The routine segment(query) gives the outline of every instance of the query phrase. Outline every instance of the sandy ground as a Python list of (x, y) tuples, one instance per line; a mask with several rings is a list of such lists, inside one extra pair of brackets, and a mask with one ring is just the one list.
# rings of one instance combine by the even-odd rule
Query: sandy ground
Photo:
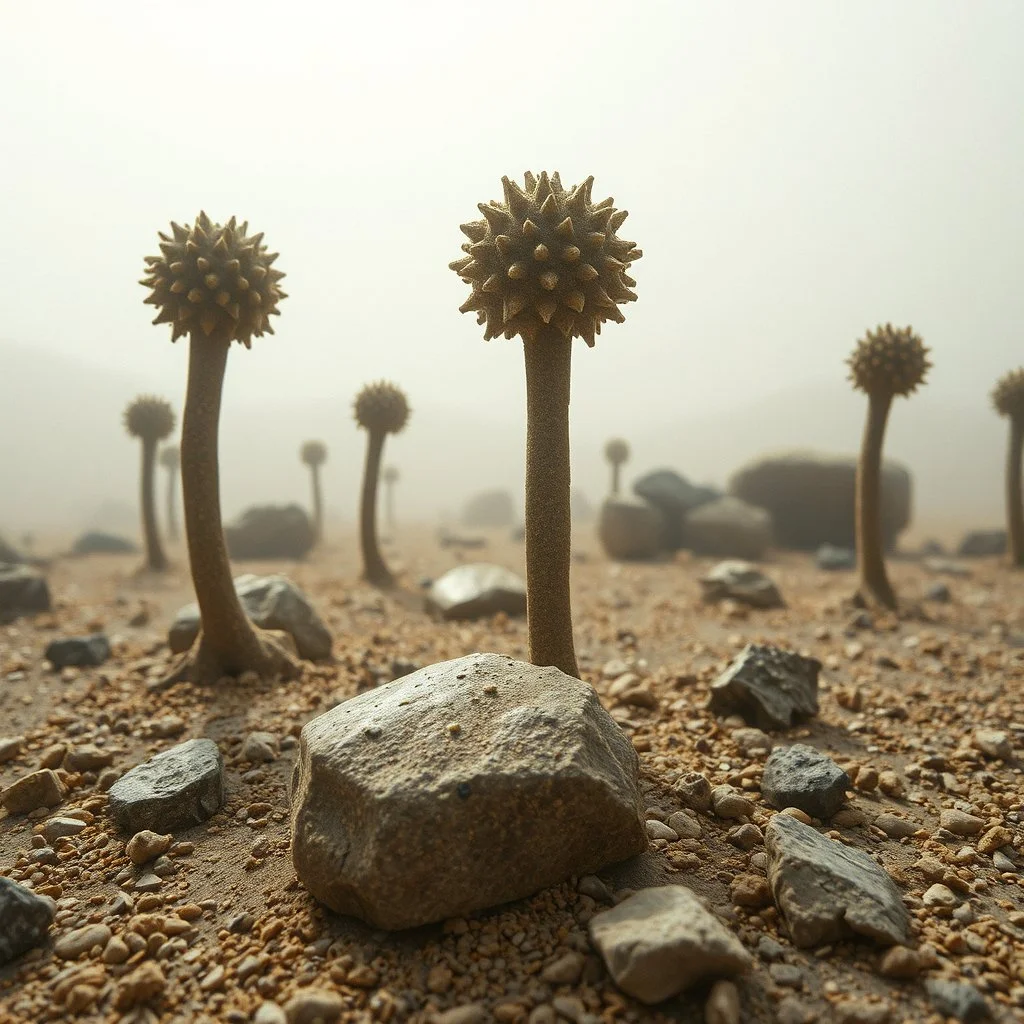
[[(59, 901), (52, 939), (90, 923), (106, 926), (133, 950), (125, 963), (98, 948), (64, 960), (49, 944), (0, 970), (0, 1020), (248, 1021), (265, 1000), (282, 1004), (309, 986), (340, 994), (345, 1020), (483, 1021), (703, 1020), (706, 985), (653, 1009), (621, 995), (588, 943), (586, 923), (602, 906), (570, 882), (520, 903), (398, 936), (373, 930), (320, 909), (296, 881), (289, 857), (286, 787), (301, 725), (338, 702), (391, 677), (393, 661), (423, 665), (480, 650), (526, 656), (525, 622), (502, 618), (469, 624), (435, 624), (418, 610), (418, 582), (457, 563), (427, 530), (406, 530), (385, 551), (403, 570), (404, 594), (382, 594), (360, 583), (354, 537), (336, 537), (308, 564), (239, 564), (238, 571), (284, 571), (310, 595), (335, 635), (335, 664), (311, 666), (295, 684), (202, 689), (186, 685), (155, 696), (144, 685), (167, 667), (166, 629), (176, 609), (193, 595), (182, 552), (166, 578), (138, 574), (132, 556), (59, 560), (49, 570), (55, 613), (0, 628), (0, 736), (25, 736), (22, 754), (0, 766), (0, 787), (63, 756), (56, 746), (101, 745), (120, 772), (183, 739), (207, 735), (220, 743), (227, 765), (227, 804), (204, 825), (176, 835), (169, 856), (174, 868), (153, 893), (137, 893), (124, 841), (107, 815), (97, 772), (70, 773), (71, 792), (60, 808), (29, 817), (0, 816), (0, 872), (30, 883)], [(704, 710), (709, 683), (746, 642), (773, 642), (822, 660), (820, 716), (774, 740), (810, 742), (863, 779), (841, 824), (831, 823), (828, 833), (879, 858), (899, 885), (914, 917), (916, 954), (901, 968), (906, 978), (884, 977), (881, 949), (863, 941), (801, 951), (791, 947), (774, 906), (736, 906), (736, 877), (763, 876), (763, 845), (744, 852), (726, 839), (734, 823), (703, 814), (700, 840), (657, 841), (645, 856), (601, 875), (613, 892), (668, 882), (688, 886), (703, 896), (756, 956), (754, 972), (739, 981), (743, 1021), (939, 1021), (921, 984), (927, 976), (966, 979), (984, 993), (998, 1021), (1024, 1016), (1024, 873), (998, 870), (971, 836), (950, 844), (936, 835), (940, 810), (958, 806), (1011, 831), (1019, 864), (1024, 862), (1024, 785), (1020, 766), (969, 749), (977, 727), (1000, 728), (1024, 751), (1024, 578), (990, 561), (971, 562), (969, 578), (946, 576), (951, 603), (921, 602), (936, 576), (913, 562), (894, 563), (891, 573), (906, 610), (865, 623), (848, 604), (853, 576), (817, 572), (808, 556), (782, 555), (765, 565), (789, 604), (769, 612), (702, 604), (697, 578), (712, 562), (683, 556), (660, 564), (611, 565), (583, 528), (573, 569), (575, 622), (581, 670), (631, 737), (640, 757), (649, 817), (665, 817), (682, 806), (673, 784), (685, 770), (702, 771), (713, 784), (731, 782), (757, 802), (753, 823), (763, 826), (772, 813), (759, 795), (760, 758), (743, 755), (724, 723)], [(50, 638), (106, 630), (115, 656), (99, 669), (52, 671), (42, 656)], [(48, 816), (84, 808), (94, 818), (82, 833), (55, 843), (52, 864), (30, 859)], [(282, 742), (277, 761), (254, 766), (238, 756), (245, 736), (262, 729)], [(485, 551), (464, 555), (522, 570), (523, 548), (496, 534)], [(936, 879), (954, 888), (973, 916), (925, 905), (921, 896)], [(610, 683), (623, 671), (622, 662), (643, 677), (642, 694), (623, 702), (609, 697)], [(888, 810), (920, 824), (909, 838), (890, 839), (873, 821)], [(151, 995), (134, 983), (146, 963), (160, 967)], [(781, 942), (783, 970), (764, 955), (764, 936)], [(897, 773), (889, 794), (871, 783), (872, 769)]]

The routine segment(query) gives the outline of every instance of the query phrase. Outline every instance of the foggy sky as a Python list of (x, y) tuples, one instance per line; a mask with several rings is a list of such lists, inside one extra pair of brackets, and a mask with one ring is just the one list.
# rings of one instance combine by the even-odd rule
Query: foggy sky
[[(446, 266), (460, 255), (459, 223), (477, 217), (476, 203), (501, 197), (500, 176), (558, 169), (567, 185), (594, 173), (595, 195), (631, 212), (621, 232), (645, 251), (633, 269), (639, 297), (622, 325), (609, 324), (591, 352), (579, 342), (573, 363), (573, 424), (626, 437), (672, 415), (710, 415), (805, 382), (843, 380), (843, 360), (865, 328), (886, 320), (913, 324), (932, 348), (931, 400), (986, 403), (995, 378), (1020, 362), (1024, 301), (1020, 262), (1024, 235), (1024, 3), (977, 0), (839, 3), (642, 0), (632, 3), (377, 2), (370, 4), (180, 2), (169, 8), (120, 0), (26, 4), (0, 0), (0, 211), (4, 248), (0, 339), (116, 369), (180, 405), (187, 353), (142, 303), (142, 257), (156, 250), (156, 231), (205, 209), (216, 221), (237, 214), (265, 235), (288, 279), (275, 334), (231, 353), (226, 417), (233, 401), (335, 399), (343, 406), (367, 379), (392, 378), (417, 402), (521, 422), (524, 388), (520, 342), (484, 342), (474, 317), (457, 313), (469, 289)], [(0, 430), (6, 430), (3, 391), (18, 386), (0, 370)]]

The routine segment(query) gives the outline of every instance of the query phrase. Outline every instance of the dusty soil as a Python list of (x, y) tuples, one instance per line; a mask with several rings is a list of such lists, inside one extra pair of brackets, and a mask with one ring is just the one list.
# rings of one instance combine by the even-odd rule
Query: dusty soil
[[(208, 735), (219, 743), (227, 764), (227, 804), (204, 825), (176, 835), (158, 891), (140, 894), (124, 842), (106, 813), (103, 771), (65, 774), (71, 792), (58, 809), (0, 818), (0, 871), (55, 897), (59, 909), (49, 944), (0, 970), (0, 1020), (248, 1021), (265, 1000), (283, 1004), (304, 988), (329, 989), (341, 997), (346, 1020), (482, 1021), (703, 1020), (706, 986), (652, 1010), (619, 993), (588, 944), (586, 923), (602, 904), (576, 890), (576, 879), (517, 904), (398, 936), (375, 931), (320, 909), (297, 882), (288, 856), (287, 783), (301, 725), (338, 702), (392, 677), (396, 661), (419, 666), (480, 650), (526, 656), (525, 622), (501, 619), (471, 624), (435, 624), (419, 611), (418, 581), (452, 566), (458, 556), (424, 531), (406, 531), (387, 552), (394, 564), (404, 555), (403, 593), (385, 595), (359, 583), (354, 541), (340, 537), (306, 565), (238, 565), (239, 571), (284, 571), (308, 592), (335, 634), (335, 664), (308, 667), (299, 683), (146, 692), (169, 664), (165, 628), (192, 591), (182, 555), (166, 578), (138, 575), (131, 556), (59, 560), (49, 570), (55, 613), (0, 628), (0, 736), (25, 736), (21, 755), (0, 766), (0, 787), (82, 745), (109, 749), (118, 773), (183, 739)], [(1024, 873), (998, 870), (973, 836), (950, 842), (937, 835), (940, 810), (956, 806), (1012, 831), (1018, 864), (1024, 861), (1024, 785), (1020, 766), (970, 748), (977, 727), (1002, 729), (1024, 751), (1024, 578), (990, 561), (972, 562), (970, 578), (945, 577), (954, 599), (946, 605), (920, 600), (937, 578), (915, 563), (895, 563), (891, 575), (906, 604), (901, 616), (866, 619), (849, 606), (852, 575), (819, 573), (807, 556), (785, 555), (765, 565), (789, 603), (783, 611), (702, 605), (696, 578), (711, 562), (682, 557), (659, 564), (614, 565), (603, 558), (588, 529), (580, 529), (573, 575), (579, 665), (639, 750), (649, 817), (664, 818), (682, 807), (672, 785), (685, 770), (701, 771), (715, 784), (731, 782), (757, 801), (755, 825), (771, 816), (758, 791), (762, 756), (746, 757), (730, 737), (731, 726), (704, 711), (708, 684), (746, 642), (774, 642), (822, 660), (820, 717), (773, 739), (812, 743), (861, 779), (841, 822), (825, 826), (829, 834), (876, 856), (898, 882), (912, 911), (918, 953), (902, 966), (907, 978), (884, 977), (879, 947), (855, 941), (804, 951), (793, 949), (773, 906), (736, 907), (731, 882), (739, 875), (763, 875), (763, 845), (744, 851), (727, 840), (736, 823), (703, 814), (701, 840), (655, 841), (649, 854), (601, 875), (613, 892), (668, 882), (689, 886), (707, 899), (755, 954), (756, 968), (739, 984), (743, 1021), (937, 1021), (921, 982), (935, 976), (968, 980), (984, 993), (998, 1020), (1020, 1020), (1024, 1010)], [(105, 629), (115, 654), (101, 669), (53, 671), (42, 656), (49, 639)], [(136, 950), (125, 963), (98, 947), (70, 960), (56, 956), (52, 941), (88, 923), (104, 924)], [(79, 809), (89, 812), (85, 831), (54, 843), (56, 856), (33, 860), (47, 818)], [(924, 891), (940, 879), (974, 910), (972, 923), (921, 902)], [(282, 747), (269, 765), (243, 762), (240, 745), (252, 731), (271, 731)], [(486, 551), (465, 554), (522, 571), (522, 547), (495, 535)], [(913, 836), (893, 840), (872, 823), (888, 810), (920, 824)], [(610, 697), (611, 684), (629, 669), (641, 678), (621, 699)], [(160, 967), (150, 992), (132, 984), (146, 962)], [(786, 971), (767, 961), (764, 935), (781, 943)], [(883, 792), (872, 769), (897, 773)], [(309, 1006), (294, 1019), (313, 1020)]]

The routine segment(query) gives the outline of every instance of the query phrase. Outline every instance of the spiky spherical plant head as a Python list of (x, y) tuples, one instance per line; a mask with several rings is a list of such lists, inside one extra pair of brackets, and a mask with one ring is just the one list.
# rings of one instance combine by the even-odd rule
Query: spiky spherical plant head
[(394, 484), (399, 480), (400, 476), (399, 470), (396, 467), (390, 466), (384, 469), (383, 476), (384, 481), (389, 484)]
[(992, 393), (992, 401), (995, 408), (1000, 415), (1008, 417), (1015, 421), (1024, 422), (1024, 368), (1018, 368), (1005, 374), (997, 383)]
[(927, 357), (929, 350), (911, 327), (897, 328), (888, 323), (867, 332), (864, 338), (860, 339), (847, 362), (854, 387), (868, 394), (903, 396), (913, 393), (923, 381), (931, 364)]
[(326, 446), (322, 441), (312, 440), (304, 443), (300, 450), (300, 457), (302, 462), (308, 466), (312, 467), (321, 465), (326, 461), (327, 455), (327, 450)]
[(628, 444), (625, 440), (616, 438), (608, 441), (605, 447), (605, 457), (611, 464), (616, 465), (622, 464), (626, 462), (630, 455), (630, 449)]
[(354, 404), (354, 415), (359, 426), (372, 431), (382, 431), (386, 433), (397, 433), (405, 427), (410, 411), (405, 394), (395, 385), (386, 381), (379, 381), (365, 386), (356, 397)]
[(162, 449), (160, 455), (160, 463), (165, 468), (173, 471), (178, 469), (180, 464), (180, 451), (179, 446), (171, 444)]
[(504, 201), (478, 205), (483, 218), (460, 226), (469, 241), (461, 246), (466, 255), (449, 265), (473, 289), (469, 298), (460, 308), (460, 312), (476, 312), (486, 339), (519, 336), (530, 343), (550, 324), (565, 338), (581, 337), (592, 347), (603, 322), (625, 320), (618, 306), (636, 299), (633, 280), (626, 271), (642, 255), (633, 242), (619, 238), (616, 232), (628, 214), (614, 209), (612, 199), (592, 202), (593, 177), (568, 190), (563, 189), (558, 173), (525, 174), (525, 188), (503, 177)]
[(132, 401), (125, 410), (123, 416), (126, 429), (131, 436), (150, 440), (160, 441), (170, 435), (175, 425), (175, 415), (169, 403), (157, 396), (143, 395)]
[(186, 335), (227, 343), (237, 340), (249, 348), (253, 337), (274, 332), (269, 317), (279, 314), (278, 302), (287, 296), (277, 285), (284, 275), (272, 266), (279, 254), (267, 252), (262, 233), (249, 235), (247, 221), (239, 225), (233, 216), (224, 226), (213, 222), (201, 211), (194, 225), (172, 223), (170, 236), (159, 232), (161, 256), (146, 256), (146, 277), (139, 282), (152, 291), (143, 302), (159, 308), (154, 324), (169, 323), (172, 328), (171, 341)]

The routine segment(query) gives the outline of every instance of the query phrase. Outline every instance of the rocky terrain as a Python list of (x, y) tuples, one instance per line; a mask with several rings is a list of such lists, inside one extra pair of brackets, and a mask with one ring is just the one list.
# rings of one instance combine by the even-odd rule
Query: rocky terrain
[[(297, 880), (290, 857), (288, 786), (303, 724), (348, 698), (426, 665), (482, 650), (526, 658), (525, 620), (502, 614), (477, 622), (434, 621), (422, 611), (422, 582), (458, 564), (460, 549), (411, 530), (386, 552), (404, 588), (384, 593), (359, 583), (355, 540), (339, 537), (304, 564), (239, 563), (238, 572), (284, 572), (303, 589), (334, 634), (333, 662), (312, 664), (292, 683), (149, 689), (171, 663), (167, 628), (193, 594), (182, 551), (167, 578), (140, 574), (132, 554), (57, 560), (48, 573), (55, 610), (0, 627), (0, 874), (54, 901), (54, 923), (42, 899), (18, 905), (20, 889), (0, 888), (0, 961), (26, 930), (40, 939), (0, 969), (0, 1021), (213, 1021), (304, 1024), (342, 1020), (485, 1022), (697, 1021), (868, 1024), (1021, 1019), (1024, 1009), (1024, 718), (1024, 598), (1019, 579), (992, 559), (890, 566), (904, 606), (899, 616), (872, 616), (850, 604), (853, 574), (818, 570), (811, 555), (780, 555), (761, 566), (786, 603), (763, 609), (731, 599), (706, 604), (700, 579), (716, 562), (683, 554), (657, 563), (613, 564), (603, 557), (590, 528), (581, 531), (572, 572), (579, 667), (639, 752), (650, 850), (612, 869), (566, 882), (518, 903), (398, 934), (373, 929), (320, 908)], [(712, 685), (749, 644), (774, 645), (820, 662), (816, 714), (798, 714), (789, 726), (712, 695)], [(203, 742), (186, 748), (200, 803), (223, 784), (224, 804), (200, 824), (175, 824), (176, 805), (143, 812), (116, 784), (133, 767), (193, 739)], [(43, 654), (54, 640), (98, 634), (86, 659), (102, 663), (55, 669)], [(522, 572), (522, 547), (495, 534), (486, 549), (464, 554)]]

